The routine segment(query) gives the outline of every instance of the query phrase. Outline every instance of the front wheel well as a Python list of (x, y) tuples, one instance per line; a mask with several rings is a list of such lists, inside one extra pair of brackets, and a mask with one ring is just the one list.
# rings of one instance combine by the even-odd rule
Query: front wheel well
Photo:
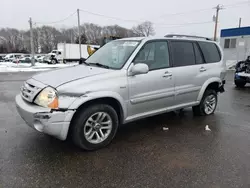
[(91, 100), (84, 103), (78, 107), (72, 118), (71, 123), (71, 125), (74, 120), (79, 114), (82, 110), (87, 108), (88, 107), (92, 105), (99, 104), (106, 104), (111, 106), (112, 107), (113, 107), (117, 114), (119, 119), (119, 123), (121, 123), (123, 122), (123, 118), (124, 116), (122, 107), (119, 101), (111, 97), (103, 97), (105, 98), (100, 98)]

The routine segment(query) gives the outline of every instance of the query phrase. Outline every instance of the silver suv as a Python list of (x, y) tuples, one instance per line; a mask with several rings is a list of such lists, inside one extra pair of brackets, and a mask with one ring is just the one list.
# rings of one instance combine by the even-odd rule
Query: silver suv
[(31, 127), (39, 131), (64, 140), (68, 137), (72, 138), (75, 144), (86, 150), (94, 150), (105, 146), (111, 142), (115, 135), (119, 125), (151, 116), (192, 106), (195, 115), (209, 115), (214, 113), (217, 105), (217, 93), (224, 91), (223, 87), (226, 70), (225, 64), (222, 60), (223, 55), (219, 46), (214, 42), (203, 38), (166, 36), (159, 38), (129, 38), (117, 40), (110, 42), (98, 50), (80, 65), (68, 68), (54, 70), (36, 75), (26, 81), (21, 88), (21, 93), (16, 96), (16, 103), (19, 114), (27, 123)]

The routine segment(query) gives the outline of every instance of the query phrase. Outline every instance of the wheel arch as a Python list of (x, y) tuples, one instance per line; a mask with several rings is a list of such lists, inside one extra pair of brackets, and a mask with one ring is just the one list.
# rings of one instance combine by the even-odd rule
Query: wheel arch
[(219, 90), (219, 88), (221, 84), (221, 79), (219, 78), (211, 78), (205, 82), (202, 87), (199, 93), (197, 101), (201, 101), (202, 98), (205, 92), (208, 88), (213, 89), (218, 92)]
[(96, 104), (107, 104), (113, 107), (116, 111), (119, 119), (119, 123), (123, 123), (125, 118), (127, 114), (126, 106), (123, 101), (123, 98), (119, 95), (115, 93), (110, 93), (108, 94), (104, 92), (99, 93), (99, 92), (95, 93), (91, 93), (83, 96), (74, 101), (69, 108), (70, 109), (75, 109), (75, 112), (72, 118), (72, 120), (77, 116), (78, 112), (84, 108), (86, 108), (91, 105)]

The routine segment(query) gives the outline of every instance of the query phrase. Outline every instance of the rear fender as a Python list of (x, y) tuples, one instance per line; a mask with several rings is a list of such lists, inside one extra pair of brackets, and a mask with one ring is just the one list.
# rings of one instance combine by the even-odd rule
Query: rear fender
[(211, 78), (206, 81), (203, 85), (199, 93), (197, 101), (201, 101), (202, 97), (203, 97), (204, 93), (206, 90), (209, 84), (216, 82), (220, 83), (219, 84), (220, 87), (222, 84), (222, 82), (220, 78), (214, 77), (215, 78)]

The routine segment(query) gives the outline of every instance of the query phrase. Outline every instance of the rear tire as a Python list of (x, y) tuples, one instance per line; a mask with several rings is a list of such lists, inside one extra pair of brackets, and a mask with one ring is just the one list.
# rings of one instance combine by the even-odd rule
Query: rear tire
[(118, 116), (115, 110), (110, 105), (102, 104), (96, 104), (80, 110), (75, 118), (72, 123), (71, 133), (72, 139), (75, 144), (81, 148), (85, 150), (96, 150), (102, 148), (106, 146), (111, 142), (115, 135), (117, 131), (119, 123)]
[(207, 89), (205, 92), (199, 105), (193, 107), (193, 111), (194, 115), (201, 116), (205, 116), (213, 114), (216, 109), (218, 100), (217, 93), (215, 90)]

